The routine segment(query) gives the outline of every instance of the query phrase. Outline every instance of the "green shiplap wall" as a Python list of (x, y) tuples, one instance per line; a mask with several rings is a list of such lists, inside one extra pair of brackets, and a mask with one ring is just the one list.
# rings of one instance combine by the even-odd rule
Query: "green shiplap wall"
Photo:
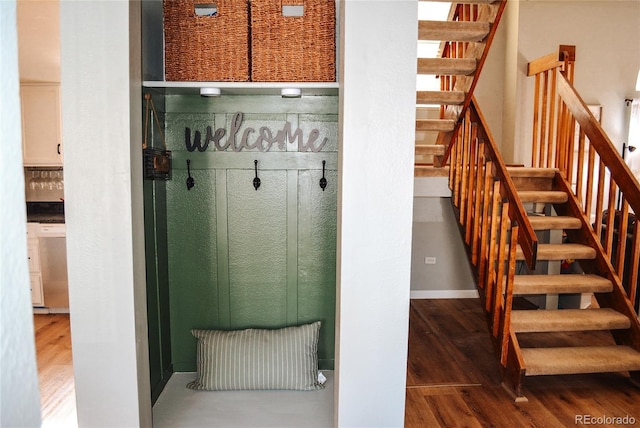
[[(322, 320), (319, 350), (320, 369), (332, 369), (334, 363), (336, 247), (337, 157), (337, 97), (304, 97), (300, 99), (285, 99), (273, 96), (227, 96), (210, 99), (193, 96), (166, 96), (166, 141), (173, 155), (173, 179), (166, 184), (167, 242), (172, 362), (175, 371), (195, 371), (196, 343), (189, 331), (194, 328), (207, 329), (275, 328)], [(185, 145), (185, 127), (191, 128), (191, 138), (198, 129), (204, 138), (206, 127), (231, 129), (231, 120), (236, 111), (244, 114), (238, 140), (247, 127), (258, 129), (266, 125), (274, 134), (290, 121), (292, 130), (302, 129), (305, 143), (312, 129), (318, 129), (320, 136), (316, 144), (326, 137), (329, 141), (320, 153), (299, 152), (297, 144), (288, 143), (281, 149), (275, 143), (269, 152), (250, 150), (217, 152), (212, 142), (205, 152), (187, 152)], [(191, 174), (195, 181), (195, 187), (187, 191), (186, 159), (191, 160)], [(329, 183), (324, 193), (319, 186), (323, 159), (326, 163), (325, 176)], [(257, 191), (253, 188), (254, 160), (258, 160), (258, 175), (262, 184)], [(249, 135), (249, 142), (254, 142), (258, 132)]]

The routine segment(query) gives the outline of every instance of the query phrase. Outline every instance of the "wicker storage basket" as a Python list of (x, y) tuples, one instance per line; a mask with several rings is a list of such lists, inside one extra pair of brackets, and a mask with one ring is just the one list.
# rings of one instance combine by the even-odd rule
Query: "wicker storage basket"
[[(164, 0), (165, 77), (166, 81), (249, 81), (249, 37), (248, 0)], [(196, 4), (201, 10), (203, 5), (215, 7), (216, 12), (211, 16), (201, 16), (196, 13)]]
[[(335, 0), (251, 0), (251, 77), (253, 81), (316, 81), (336, 81), (335, 53)], [(303, 6), (304, 16), (283, 16), (283, 6)]]

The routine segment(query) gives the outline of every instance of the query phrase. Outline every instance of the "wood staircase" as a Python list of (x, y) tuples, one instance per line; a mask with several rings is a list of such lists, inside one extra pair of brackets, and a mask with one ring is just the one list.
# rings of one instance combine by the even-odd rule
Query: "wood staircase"
[[(513, 280), (513, 296), (537, 296), (594, 293), (603, 306), (595, 304), (586, 308), (547, 310), (511, 310), (511, 328), (515, 347), (530, 333), (579, 332), (610, 330), (629, 337), (607, 346), (589, 346), (589, 342), (580, 347), (545, 346), (545, 339), (526, 340), (529, 344), (539, 342), (541, 347), (520, 347), (524, 376), (631, 371), (637, 380), (640, 372), (640, 354), (639, 349), (640, 327), (637, 316), (630, 304), (614, 305), (607, 307), (616, 286), (597, 266), (606, 262), (590, 229), (583, 226), (580, 217), (574, 214), (579, 206), (564, 178), (556, 168), (507, 168), (522, 203), (536, 204), (536, 212), (529, 211), (528, 220), (537, 233), (554, 230), (561, 231), (563, 235), (572, 237), (567, 243), (538, 243), (536, 261), (559, 262), (572, 259), (577, 264), (576, 273), (552, 274), (545, 272), (532, 272), (525, 267), (523, 274), (515, 274)], [(522, 378), (510, 384), (518, 399), (522, 399)], [(516, 260), (524, 262), (524, 253), (519, 245), (516, 249)], [(540, 216), (539, 210), (547, 214)]]
[[(453, 6), (447, 21), (424, 20), (418, 22), (418, 41), (440, 41), (441, 58), (418, 58), (417, 75), (430, 75), (440, 78), (442, 83), (440, 91), (418, 91), (416, 97), (417, 109), (416, 134), (425, 136), (416, 140), (415, 152), (416, 158), (415, 177), (436, 176), (448, 176), (448, 170), (442, 163), (455, 132), (459, 125), (459, 120), (468, 104), (490, 46), (506, 1), (488, 0), (466, 0)], [(440, 105), (439, 117), (433, 119), (433, 111), (426, 105)]]
[[(640, 213), (640, 186), (572, 85), (575, 48), (561, 45), (559, 52), (532, 62), (529, 74), (536, 79), (531, 167), (507, 167), (499, 152), (473, 95), (474, 88), (506, 1), (470, 1), (464, 4), (453, 4), (448, 22), (423, 21), (419, 23), (419, 40), (441, 40), (442, 58), (418, 59), (418, 73), (440, 75), (442, 91), (417, 92), (417, 133), (433, 133), (432, 142), (416, 141), (415, 177), (448, 175), (454, 208), (486, 315), (497, 357), (502, 367), (504, 384), (518, 401), (524, 401), (524, 379), (530, 376), (609, 372), (625, 372), (634, 383), (640, 384), (640, 331), (638, 293), (640, 253), (640, 224), (629, 222), (633, 212)], [(524, 309), (513, 302), (543, 301), (549, 296), (586, 295), (590, 304), (561, 309)], [(584, 347), (564, 346), (560, 337), (568, 332), (584, 336)], [(589, 339), (591, 332), (611, 332), (610, 346), (602, 346)], [(439, 118), (427, 117), (422, 104), (440, 105)], [(561, 273), (560, 263), (571, 261), (572, 273)], [(605, 217), (604, 211), (617, 214)], [(614, 235), (629, 239), (614, 239)]]

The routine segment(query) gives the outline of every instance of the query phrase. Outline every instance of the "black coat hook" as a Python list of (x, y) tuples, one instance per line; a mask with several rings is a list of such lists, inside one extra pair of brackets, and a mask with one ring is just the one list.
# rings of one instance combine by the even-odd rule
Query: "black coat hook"
[(323, 192), (327, 186), (327, 180), (325, 177), (325, 168), (326, 162), (324, 159), (322, 162), (322, 177), (319, 181), (319, 184), (322, 190)]
[(255, 177), (253, 180), (253, 185), (256, 191), (257, 191), (261, 184), (261, 180), (258, 177), (257, 169), (258, 161), (259, 160), (254, 160)]
[(187, 189), (190, 190), (194, 187), (195, 183), (193, 177), (191, 176), (190, 169), (190, 162), (192, 162), (188, 159), (187, 158), (187, 163), (188, 177), (186, 181)]

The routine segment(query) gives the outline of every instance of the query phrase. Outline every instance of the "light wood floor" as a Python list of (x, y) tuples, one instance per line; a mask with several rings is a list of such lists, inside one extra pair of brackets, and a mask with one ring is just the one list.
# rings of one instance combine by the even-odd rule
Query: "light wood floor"
[[(592, 417), (635, 417), (635, 426), (640, 426), (640, 390), (630, 384), (623, 374), (606, 374), (528, 378), (525, 387), (529, 402), (516, 404), (500, 384), (499, 368), (494, 356), (483, 313), (477, 299), (446, 300), (411, 300), (407, 384), (406, 427), (512, 427), (516, 426), (541, 427), (557, 427), (576, 426), (576, 415), (588, 415)], [(68, 314), (34, 316), (44, 427), (76, 427), (75, 404)], [(560, 334), (556, 339), (581, 341), (585, 338), (575, 333)], [(611, 340), (605, 334), (590, 339), (594, 346)]]
[(69, 314), (50, 314), (46, 315), (34, 315), (34, 325), (36, 345), (36, 352), (40, 387), (43, 427), (59, 427), (70, 428), (77, 427), (77, 423), (71, 345), (71, 340)]
[[(409, 352), (407, 379), (407, 400), (405, 426), (410, 427), (565, 427), (582, 425), (576, 418), (585, 415), (592, 417), (629, 417), (635, 419), (635, 424), (625, 426), (640, 426), (640, 389), (634, 387), (623, 374), (605, 374), (526, 378), (525, 393), (530, 402), (516, 404), (501, 386), (499, 367), (495, 359), (484, 316), (478, 299), (451, 300), (411, 300), (410, 313)], [(586, 337), (578, 333), (561, 333), (551, 339), (543, 339), (551, 346), (561, 340), (582, 342)], [(591, 345), (608, 343), (613, 340), (603, 332), (589, 338)], [(596, 426), (614, 426), (613, 422)], [(529, 340), (535, 341), (541, 338), (532, 336)]]

